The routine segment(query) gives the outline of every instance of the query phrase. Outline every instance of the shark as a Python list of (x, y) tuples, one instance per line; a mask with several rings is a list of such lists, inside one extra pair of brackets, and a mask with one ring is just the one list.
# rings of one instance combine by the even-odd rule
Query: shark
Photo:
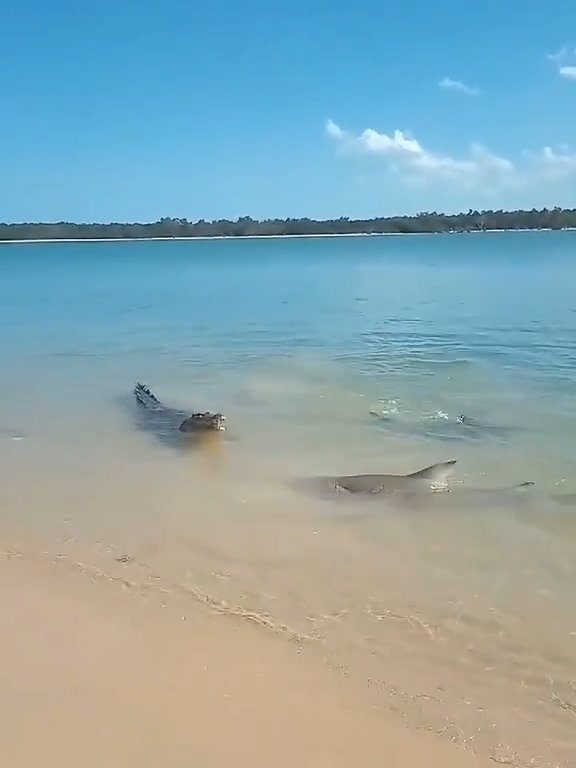
[(519, 491), (535, 486), (533, 482), (529, 481), (502, 488), (470, 488), (453, 484), (454, 468), (458, 460), (448, 460), (405, 474), (368, 474), (321, 476), (308, 479), (299, 485), (323, 493), (336, 493), (352, 496), (366, 496), (395, 495), (403, 497), (427, 497), (431, 494), (456, 492), (460, 496), (464, 491), (469, 495), (482, 496)]
[(454, 470), (457, 460), (450, 460), (431, 465), (406, 474), (366, 474), (323, 476), (308, 478), (297, 483), (297, 489), (311, 491), (324, 496), (336, 495), (340, 497), (377, 499), (384, 497), (408, 504), (430, 508), (440, 503), (442, 507), (450, 500), (458, 504), (465, 503), (477, 504), (506, 502), (515, 505), (519, 503), (533, 503), (539, 507), (544, 501), (567, 507), (576, 506), (576, 493), (539, 493), (532, 490), (535, 484), (532, 480), (501, 487), (478, 488), (469, 486), (464, 483), (454, 483)]

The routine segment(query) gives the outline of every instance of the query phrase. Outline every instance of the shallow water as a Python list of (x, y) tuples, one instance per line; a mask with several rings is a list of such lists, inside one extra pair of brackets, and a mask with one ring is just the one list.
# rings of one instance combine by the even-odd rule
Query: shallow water
[[(223, 609), (257, 618), (295, 638), (317, 640), (330, 663), (368, 682), (369, 693), (417, 724), (513, 764), (570, 765), (576, 750), (576, 506), (551, 501), (551, 494), (576, 494), (576, 233), (564, 232), (276, 240), (1, 245), (0, 250), (0, 400), (1, 522), (7, 532), (40, 539), (47, 548), (129, 573), (132, 580), (161, 585), (165, 595), (184, 590)], [(410, 507), (394, 499), (320, 499), (299, 491), (294, 481), (311, 475), (364, 472), (407, 472), (450, 458), (458, 459), (456, 491)], [(219, 409), (228, 415), (228, 440), (185, 451), (142, 422), (130, 394), (136, 379), (146, 381), (166, 403), (186, 409)], [(533, 480), (535, 488), (512, 494), (465, 495), (468, 488), (498, 488)], [(460, 425), (460, 413), (474, 421)]]

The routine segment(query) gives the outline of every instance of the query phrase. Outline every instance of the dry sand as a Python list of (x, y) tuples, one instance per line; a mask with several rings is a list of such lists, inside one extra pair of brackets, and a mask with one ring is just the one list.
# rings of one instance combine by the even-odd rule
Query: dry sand
[(47, 557), (9, 556), (4, 552), (0, 558), (0, 739), (2, 764), (14, 768), (72, 766), (107, 768), (161, 766), (169, 768), (211, 768), (228, 766), (337, 768), (344, 766), (400, 768), (471, 768), (489, 764), (425, 732), (410, 733), (371, 704), (359, 688), (322, 664), (318, 653), (239, 618), (215, 615), (197, 604), (187, 609), (151, 600), (115, 582), (95, 577)]

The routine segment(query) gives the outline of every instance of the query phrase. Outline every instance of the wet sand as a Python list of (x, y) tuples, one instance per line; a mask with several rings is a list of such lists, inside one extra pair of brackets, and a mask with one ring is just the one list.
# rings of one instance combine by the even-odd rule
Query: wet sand
[(318, 653), (232, 616), (215, 616), (198, 604), (186, 609), (143, 596), (120, 582), (103, 578), (46, 555), (21, 555), (3, 545), (0, 560), (0, 737), (4, 763), (14, 768), (33, 766), (123, 766), (253, 766), (382, 766), (464, 768), (491, 764), (428, 734), (407, 732), (401, 723), (375, 708), (354, 684), (324, 667)]
[[(543, 768), (572, 767), (576, 747), (574, 725), (574, 524), (571, 509), (540, 509), (538, 501), (516, 510), (500, 504), (434, 506), (424, 511), (354, 500), (318, 500), (293, 490), (286, 478), (338, 467), (341, 440), (314, 456), (315, 444), (293, 443), (284, 428), (282, 450), (277, 456), (267, 432), (238, 427), (243, 439), (226, 444), (222, 455), (182, 452), (155, 441), (155, 435), (124, 427), (114, 410), (95, 409), (92, 420), (84, 417), (80, 434), (73, 398), (66, 399), (70, 414), (44, 409), (47, 426), (23, 422), (24, 439), (0, 443), (3, 471), (0, 487), (0, 537), (23, 553), (18, 563), (35, 563), (39, 554), (60, 569), (71, 567), (91, 578), (168, 605), (155, 613), (164, 616), (176, 607), (192, 621), (198, 607), (222, 614), (227, 627), (259, 624), (245, 646), (271, 638), (287, 643), (304, 638), (304, 648), (319, 667), (343, 672), (365, 710), (377, 707), (382, 722), (399, 722), (419, 734), (424, 730), (502, 764)], [(388, 458), (390, 471), (425, 464), (422, 455)], [(376, 450), (360, 435), (351, 442), (375, 458)], [(360, 469), (370, 466), (364, 454), (347, 459)], [(285, 664), (281, 684), (288, 688), (295, 676)], [(148, 659), (138, 664), (147, 671), (153, 664)], [(313, 683), (314, 697), (323, 686)]]

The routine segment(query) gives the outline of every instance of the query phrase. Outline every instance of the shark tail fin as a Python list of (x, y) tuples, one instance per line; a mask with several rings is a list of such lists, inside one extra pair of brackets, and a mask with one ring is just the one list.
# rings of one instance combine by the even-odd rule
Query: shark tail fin
[(139, 382), (137, 382), (134, 388), (134, 394), (138, 403), (143, 406), (156, 407), (160, 404), (159, 401), (147, 386)]
[(442, 463), (438, 463), (407, 475), (407, 477), (418, 479), (429, 480), (435, 483), (445, 483), (451, 475), (453, 468), (456, 463), (456, 459)]

